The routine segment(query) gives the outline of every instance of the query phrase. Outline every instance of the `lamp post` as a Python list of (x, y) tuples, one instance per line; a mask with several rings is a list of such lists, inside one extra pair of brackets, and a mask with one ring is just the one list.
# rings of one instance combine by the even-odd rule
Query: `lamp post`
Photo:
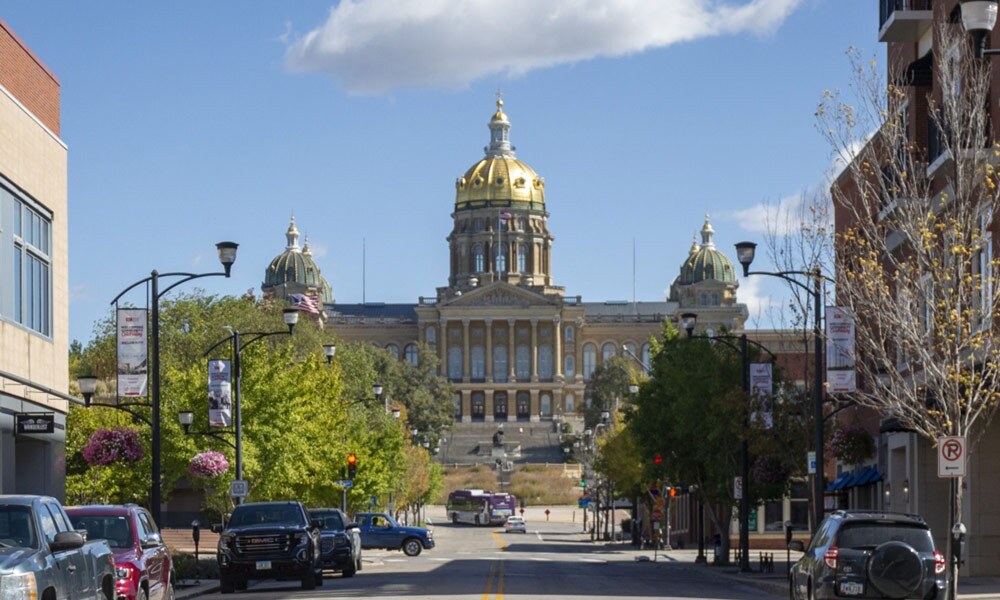
[[(742, 438), (740, 447), (741, 457), (741, 485), (739, 535), (740, 563), (739, 567), (741, 572), (750, 572), (749, 555), (749, 517), (750, 505), (749, 448), (747, 431), (749, 427), (748, 411), (744, 410), (744, 434)], [(682, 323), (688, 338), (702, 338), (720, 342), (739, 353), (741, 361), (740, 375), (741, 379), (741, 387), (748, 402), (751, 392), (749, 370), (749, 360), (748, 345), (752, 344), (771, 355), (773, 361), (776, 357), (765, 347), (757, 342), (747, 339), (745, 332), (738, 337), (739, 342), (738, 346), (728, 341), (726, 336), (711, 337), (707, 336), (697, 336), (693, 334), (697, 320), (697, 313), (685, 313), (681, 315)]]
[[(382, 384), (378, 383), (374, 383), (372, 387), (373, 395), (374, 393), (377, 402), (381, 401), (384, 388)], [(389, 413), (388, 404), (388, 398), (386, 397), (384, 404), (385, 413), (388, 414)]]
[[(750, 275), (765, 275), (781, 278), (799, 287), (811, 295), (814, 309), (814, 374), (813, 391), (814, 425), (814, 449), (816, 460), (816, 471), (813, 483), (814, 509), (814, 521), (813, 532), (817, 530), (824, 517), (825, 511), (823, 506), (825, 481), (824, 464), (823, 413), (823, 355), (821, 322), (822, 318), (822, 285), (824, 280), (829, 281), (817, 267), (810, 271), (753, 272), (749, 270), (755, 256), (756, 242), (741, 242), (736, 244), (737, 257), (742, 266), (744, 278)], [(793, 276), (801, 276), (812, 280), (813, 284), (812, 288)]]
[(962, 0), (961, 5), (962, 22), (965, 29), (973, 39), (976, 58), (982, 58), (1000, 54), (1000, 50), (986, 50), (987, 40), (997, 21), (998, 5), (997, 0)]
[[(243, 481), (242, 458), (242, 424), (241, 401), (241, 352), (252, 344), (267, 337), (278, 335), (292, 335), (299, 316), (299, 311), (295, 308), (285, 308), (283, 312), (283, 320), (288, 329), (269, 332), (241, 332), (230, 328), (231, 333), (217, 342), (206, 351), (204, 355), (208, 356), (217, 348), (223, 344), (231, 341), (232, 346), (232, 368), (234, 413), (233, 417), (235, 444), (236, 480)], [(240, 499), (236, 499), (236, 504), (240, 504)], [(242, 340), (241, 336), (249, 336)]]
[[(233, 242), (225, 241), (216, 244), (219, 260), (225, 271), (197, 274), (182, 272), (159, 273), (156, 269), (152, 271), (150, 276), (137, 281), (128, 286), (109, 303), (116, 306), (121, 297), (139, 285), (150, 284), (150, 297), (152, 301), (151, 314), (151, 339), (152, 351), (150, 357), (152, 376), (150, 384), (151, 400), (149, 404), (132, 403), (137, 406), (148, 406), (151, 410), (151, 476), (150, 509), (153, 518), (157, 525), (162, 527), (161, 512), (161, 433), (160, 411), (161, 405), (160, 380), (159, 333), (159, 302), (162, 296), (178, 285), (199, 278), (213, 276), (230, 276), (232, 266), (236, 259), (238, 244)], [(160, 292), (159, 280), (163, 277), (179, 277)]]
[(336, 345), (331, 343), (331, 344), (323, 344), (324, 352), (328, 365), (332, 364), (337, 348)]

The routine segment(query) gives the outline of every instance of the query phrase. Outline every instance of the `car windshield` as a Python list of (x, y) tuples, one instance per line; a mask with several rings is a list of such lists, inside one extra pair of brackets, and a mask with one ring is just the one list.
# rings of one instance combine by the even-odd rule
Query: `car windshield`
[(229, 527), (237, 527), (259, 525), (303, 525), (302, 512), (293, 506), (260, 506), (242, 505), (235, 508), (229, 523)]
[(122, 515), (93, 515), (83, 516), (74, 514), (69, 516), (74, 529), (85, 529), (89, 540), (105, 539), (112, 548), (127, 548), (132, 546), (133, 535), (131, 526), (127, 517)]
[(330, 530), (340, 530), (344, 529), (344, 522), (340, 514), (336, 512), (325, 512), (319, 511), (317, 512), (312, 512), (311, 517), (312, 519), (321, 521), (323, 528)]
[(836, 545), (840, 547), (854, 548), (863, 547), (874, 547), (889, 541), (900, 541), (908, 544), (919, 552), (933, 552), (933, 542), (929, 530), (925, 527), (902, 523), (866, 522), (846, 523), (838, 533)]
[(29, 548), (36, 548), (36, 543), (35, 531), (29, 506), (1, 505), (0, 510), (0, 544), (8, 547)]

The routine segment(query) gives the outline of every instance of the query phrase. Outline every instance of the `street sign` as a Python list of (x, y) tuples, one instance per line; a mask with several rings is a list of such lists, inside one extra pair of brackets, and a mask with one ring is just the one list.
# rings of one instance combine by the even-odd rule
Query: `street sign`
[(807, 454), (807, 474), (815, 474), (817, 471), (816, 451), (809, 451)]
[(743, 486), (742, 477), (734, 477), (734, 499), (742, 499), (743, 493)]
[(581, 497), (579, 498), (578, 499), (578, 508), (584, 508), (591, 503), (591, 498), (589, 497)]
[(938, 438), (938, 476), (943, 478), (962, 477), (966, 475), (966, 438), (963, 436), (948, 436)]
[(235, 480), (231, 482), (230, 489), (230, 496), (237, 498), (245, 498), (248, 494), (248, 482), (244, 480)]
[(651, 517), (654, 522), (657, 522), (662, 520), (663, 514), (660, 510), (656, 510), (652, 511)]
[(336, 486), (342, 487), (346, 489), (351, 489), (353, 486), (353, 480), (349, 479), (340, 479), (333, 482)]

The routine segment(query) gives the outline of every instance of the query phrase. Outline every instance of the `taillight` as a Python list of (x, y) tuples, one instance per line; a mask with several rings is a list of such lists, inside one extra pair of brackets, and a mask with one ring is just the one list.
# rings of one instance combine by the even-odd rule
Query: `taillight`
[(136, 566), (130, 563), (123, 563), (116, 566), (116, 575), (119, 580), (130, 580), (135, 579), (138, 572)]
[(935, 550), (933, 554), (934, 558), (934, 568), (935, 574), (941, 574), (945, 572), (946, 568), (946, 560), (943, 554)]
[(837, 569), (837, 560), (839, 553), (838, 547), (833, 546), (828, 548), (825, 554), (823, 559), (825, 564), (832, 569)]

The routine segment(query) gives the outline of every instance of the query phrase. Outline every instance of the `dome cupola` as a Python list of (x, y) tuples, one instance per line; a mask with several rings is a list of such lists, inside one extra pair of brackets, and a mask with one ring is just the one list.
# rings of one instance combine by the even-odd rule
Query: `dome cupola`
[(324, 303), (333, 303), (332, 288), (322, 275), (318, 266), (315, 262), (306, 237), (305, 247), (299, 247), (299, 233), (293, 216), (286, 232), (286, 250), (274, 258), (266, 269), (264, 282), (261, 287), (265, 294), (282, 295), (297, 293), (315, 292), (318, 298)]
[(713, 280), (728, 283), (735, 283), (735, 271), (729, 258), (715, 247), (713, 240), (714, 231), (710, 223), (709, 215), (706, 214), (705, 222), (701, 231), (702, 241), (700, 246), (696, 245), (692, 246), (691, 252), (681, 268), (680, 283), (685, 284), (691, 284), (709, 280)]

